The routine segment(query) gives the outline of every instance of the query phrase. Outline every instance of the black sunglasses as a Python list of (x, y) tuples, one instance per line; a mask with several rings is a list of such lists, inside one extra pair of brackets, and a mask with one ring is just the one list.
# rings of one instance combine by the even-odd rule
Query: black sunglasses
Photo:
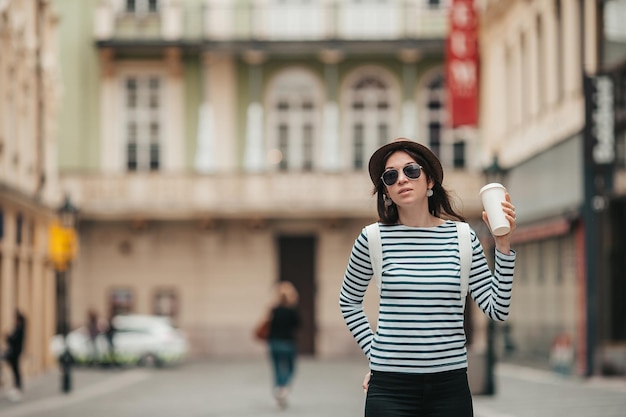
[[(419, 164), (415, 163), (411, 163), (403, 167), (402, 170), (405, 176), (410, 179), (414, 180), (420, 177), (422, 168)], [(381, 179), (386, 186), (391, 186), (396, 183), (399, 177), (399, 173), (398, 169), (392, 168), (383, 172)]]

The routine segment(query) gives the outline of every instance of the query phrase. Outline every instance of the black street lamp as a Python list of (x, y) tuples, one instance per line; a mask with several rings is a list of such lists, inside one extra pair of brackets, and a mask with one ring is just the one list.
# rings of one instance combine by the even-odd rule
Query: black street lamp
[[(491, 395), (495, 394), (495, 384), (494, 371), (496, 359), (495, 350), (495, 324), (493, 320), (489, 319), (487, 325), (487, 351), (486, 364), (487, 368), (486, 372), (485, 389), (485, 395)], [(499, 164), (497, 153), (495, 154), (490, 165), (482, 171), (484, 172), (486, 183), (502, 183), (504, 177), (506, 172)]]
[(59, 359), (61, 365), (62, 373), (61, 388), (64, 393), (71, 391), (71, 373), (72, 357), (67, 344), (67, 336), (69, 332), (69, 314), (68, 291), (69, 283), (68, 270), (76, 254), (76, 247), (77, 243), (76, 234), (76, 226), (78, 210), (71, 202), (67, 195), (63, 204), (58, 210), (58, 221), (53, 224), (50, 231), (50, 255), (56, 271), (57, 289), (57, 326), (63, 336), (64, 342), (64, 351)]
[(66, 196), (63, 205), (59, 209), (58, 213), (61, 221), (61, 224), (64, 228), (75, 229), (77, 220), (78, 208), (73, 205), (70, 200), (69, 196)]
[(505, 170), (500, 166), (497, 154), (495, 154), (492, 159), (491, 164), (483, 170), (485, 177), (487, 182), (502, 182), (505, 172)]

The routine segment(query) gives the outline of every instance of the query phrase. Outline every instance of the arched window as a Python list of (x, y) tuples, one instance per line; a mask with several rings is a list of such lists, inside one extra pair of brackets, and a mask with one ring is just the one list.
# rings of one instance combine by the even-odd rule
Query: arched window
[(376, 148), (390, 141), (398, 126), (398, 87), (389, 75), (378, 69), (365, 69), (348, 78), (343, 103), (343, 111), (346, 116), (344, 129), (347, 140), (344, 147), (349, 159), (351, 169), (361, 169), (365, 168), (368, 158)]
[(270, 85), (266, 102), (267, 115), (268, 160), (270, 168), (278, 170), (303, 170), (307, 171), (315, 169), (318, 164), (318, 155), (321, 150), (321, 94), (322, 88), (312, 74), (302, 69), (289, 69), (277, 75)]

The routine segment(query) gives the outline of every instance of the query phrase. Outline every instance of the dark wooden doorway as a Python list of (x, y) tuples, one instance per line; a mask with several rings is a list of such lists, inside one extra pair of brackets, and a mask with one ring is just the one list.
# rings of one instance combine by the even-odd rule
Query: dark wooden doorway
[(280, 255), (279, 266), (279, 279), (292, 282), (295, 286), (299, 293), (299, 311), (301, 319), (301, 325), (298, 335), (298, 354), (313, 355), (315, 351), (315, 334), (316, 330), (315, 319), (315, 258), (316, 240), (314, 236), (280, 236), (279, 241), (279, 251)]

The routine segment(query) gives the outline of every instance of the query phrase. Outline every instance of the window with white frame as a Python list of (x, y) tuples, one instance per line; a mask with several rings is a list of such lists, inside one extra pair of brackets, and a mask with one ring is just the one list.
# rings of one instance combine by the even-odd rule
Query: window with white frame
[(398, 0), (347, 0), (342, 2), (338, 2), (337, 8), (338, 30), (340, 37), (352, 39), (387, 39), (401, 36), (403, 12), (407, 11), (403, 8), (403, 2)]
[(115, 287), (110, 290), (109, 298), (108, 302), (111, 315), (128, 314), (134, 312), (134, 297), (133, 290), (129, 288), (125, 287)]
[(129, 14), (144, 15), (149, 14), (158, 13), (158, 0), (125, 0), (125, 4), (124, 11)]
[(438, 72), (426, 83), (424, 108), (426, 135), (427, 143), (430, 148), (440, 159), (444, 165), (462, 168), (466, 166), (466, 145), (464, 140), (453, 140), (447, 127), (447, 120), (445, 79), (442, 72)]
[(319, 95), (320, 88), (311, 74), (299, 69), (293, 69), (278, 75), (270, 87), (268, 95), (268, 147), (277, 158), (273, 161), (277, 170), (300, 170), (309, 171), (314, 169), (316, 164), (316, 155), (319, 151), (321, 127), (321, 99)]
[(324, 36), (325, 24), (325, 5), (319, 1), (307, 0), (269, 0), (268, 2), (257, 5), (257, 16), (263, 16), (262, 21), (261, 33), (259, 35), (266, 36), (271, 39), (316, 39)]
[(173, 288), (158, 288), (155, 292), (153, 301), (152, 312), (154, 315), (167, 317), (171, 320), (172, 324), (175, 324), (177, 319), (179, 309), (178, 300), (178, 292)]
[(155, 75), (137, 75), (126, 77), (124, 81), (125, 105), (125, 115), (126, 119), (124, 132), (126, 147), (126, 167), (128, 171), (141, 171), (158, 170), (160, 166), (162, 137), (163, 133), (161, 112), (162, 106), (162, 79)]
[(351, 158), (351, 167), (355, 169), (364, 169), (367, 159), (373, 150), (389, 141), (392, 129), (396, 121), (394, 115), (397, 111), (392, 86), (376, 71), (365, 71), (349, 85), (347, 93), (346, 108), (348, 124), (347, 129), (350, 140), (349, 147), (349, 154)]
[(443, 74), (439, 73), (427, 84), (426, 95), (426, 110), (425, 108), (428, 144), (431, 149), (435, 154), (440, 155), (446, 115), (445, 104), (445, 87)]
[(155, 292), (153, 302), (153, 314), (160, 316), (168, 317), (174, 321), (175, 321), (179, 308), (177, 291), (173, 288), (158, 288)]

